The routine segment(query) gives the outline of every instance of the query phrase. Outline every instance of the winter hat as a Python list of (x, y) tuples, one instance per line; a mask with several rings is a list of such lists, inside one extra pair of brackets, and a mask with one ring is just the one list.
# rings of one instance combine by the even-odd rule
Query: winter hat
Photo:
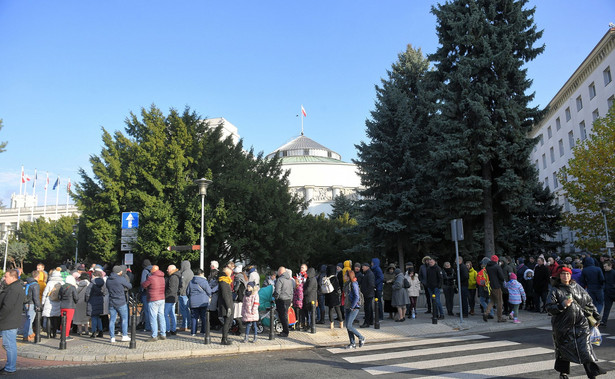
[(255, 286), (255, 282), (253, 281), (249, 281), (251, 282), (248, 282), (247, 286), (251, 286), (253, 289)]
[(76, 281), (74, 277), (69, 275), (69, 276), (66, 277), (65, 282), (68, 284), (75, 286), (77, 285)]
[(57, 271), (55, 270), (51, 272), (50, 275), (51, 278), (61, 278), (61, 274), (60, 271)]
[(566, 267), (562, 267), (560, 271), (560, 275), (563, 272), (569, 272), (567, 273), (572, 274), (572, 270), (570, 268)]
[(362, 267), (365, 266), (363, 267), (368, 267), (369, 268), (370, 267), (370, 263), (364, 262), (366, 263), (362, 263)]
[(122, 272), (122, 268), (121, 266), (117, 266), (117, 265), (113, 267), (113, 272), (117, 274), (120, 274), (118, 273)]
[(361, 263), (357, 262), (354, 264), (355, 269), (356, 267), (361, 268)]
[(148, 259), (144, 259), (142, 264), (143, 268), (144, 268), (148, 267), (152, 265), (150, 260)]
[(86, 273), (82, 273), (79, 278), (79, 280), (89, 280), (89, 275)]
[(394, 275), (397, 275), (401, 273), (401, 269), (397, 268), (394, 270)]
[(517, 279), (517, 275), (515, 273), (511, 273), (510, 272), (509, 277), (512, 281), (513, 279), (515, 280)]
[(211, 261), (210, 264), (210, 266), (217, 270), (219, 268), (219, 264), (218, 262), (214, 260), (215, 261)]
[(524, 262), (524, 258), (518, 258), (518, 260), (519, 264), (523, 264)]
[(343, 267), (343, 263), (338, 263), (337, 266), (338, 267), (343, 269), (344, 265)]
[(241, 273), (243, 270), (243, 265), (239, 264), (235, 266), (234, 273)]
[(496, 262), (500, 261), (499, 260), (498, 256), (494, 254), (494, 255), (491, 256), (491, 261)]
[(481, 265), (484, 266), (488, 266), (486, 265), (490, 262), (489, 258), (486, 257), (481, 260)]

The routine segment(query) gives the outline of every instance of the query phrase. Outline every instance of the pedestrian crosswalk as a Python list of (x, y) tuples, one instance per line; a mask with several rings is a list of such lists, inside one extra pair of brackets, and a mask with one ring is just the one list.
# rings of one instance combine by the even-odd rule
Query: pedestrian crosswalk
[[(373, 376), (386, 375), (393, 377), (402, 374), (409, 377), (424, 378), (459, 378), (478, 379), (498, 377), (529, 377), (538, 378), (554, 374), (554, 349), (548, 345), (539, 346), (510, 340), (497, 340), (484, 335), (478, 334), (447, 338), (426, 338), (381, 344), (366, 344), (362, 349), (348, 350), (341, 348), (331, 348), (327, 350), (339, 359), (360, 368), (366, 373)], [(576, 366), (569, 378), (584, 377), (582, 366)], [(610, 364), (615, 362), (600, 361)]]

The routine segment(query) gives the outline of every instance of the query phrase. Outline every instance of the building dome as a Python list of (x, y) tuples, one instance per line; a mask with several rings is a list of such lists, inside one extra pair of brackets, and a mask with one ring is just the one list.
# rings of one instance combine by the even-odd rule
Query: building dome
[(270, 159), (276, 156), (283, 159), (287, 157), (316, 157), (334, 159), (332, 160), (341, 161), (341, 155), (329, 149), (307, 137), (303, 135), (301, 135), (277, 149), (266, 157)]

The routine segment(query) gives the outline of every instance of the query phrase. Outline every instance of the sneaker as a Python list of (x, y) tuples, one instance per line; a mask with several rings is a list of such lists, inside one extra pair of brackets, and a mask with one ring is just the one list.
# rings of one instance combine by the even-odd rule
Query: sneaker
[(166, 340), (166, 336), (162, 335), (159, 335), (158, 338), (160, 340)]
[(513, 323), (518, 324), (522, 322), (520, 321), (519, 321), (516, 317), (513, 321)]
[(483, 320), (484, 322), (488, 322), (488, 315), (484, 314), (483, 315)]
[(74, 338), (69, 336), (70, 337), (68, 337), (64, 340), (69, 341), (75, 340), (74, 339)]
[(356, 345), (354, 344), (350, 344), (346, 346), (345, 349), (356, 349)]
[(365, 336), (363, 339), (359, 340), (359, 348), (363, 347), (365, 343), (365, 339), (366, 341)]
[(122, 336), (121, 342), (127, 342), (131, 341), (131, 338), (130, 337), (126, 335), (127, 336)]
[(144, 342), (154, 342), (158, 341), (158, 338), (156, 337), (151, 337)]
[(110, 339), (110, 343), (115, 343), (116, 341), (115, 337), (111, 337)]
[(197, 335), (195, 334), (191, 334), (192, 337), (193, 335), (193, 337)]

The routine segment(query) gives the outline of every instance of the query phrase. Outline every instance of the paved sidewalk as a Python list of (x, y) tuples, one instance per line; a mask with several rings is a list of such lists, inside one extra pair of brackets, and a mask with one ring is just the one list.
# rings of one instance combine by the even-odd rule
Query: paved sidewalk
[[(336, 328), (331, 330), (328, 325), (319, 325), (315, 334), (293, 330), (288, 338), (280, 338), (276, 336), (274, 340), (268, 340), (268, 328), (258, 339), (256, 343), (243, 343), (243, 336), (230, 336), (233, 344), (229, 346), (220, 345), (220, 331), (213, 331), (211, 337), (212, 343), (205, 346), (203, 335), (193, 337), (187, 332), (180, 332), (175, 336), (170, 336), (164, 341), (150, 343), (144, 342), (150, 336), (144, 332), (137, 332), (137, 349), (129, 349), (129, 342), (110, 343), (107, 333), (104, 338), (92, 339), (86, 336), (73, 336), (73, 341), (67, 341), (67, 349), (59, 350), (59, 339), (48, 339), (44, 337), (39, 344), (18, 342), (18, 367), (23, 368), (78, 364), (97, 362), (120, 362), (217, 355), (292, 349), (303, 349), (327, 346), (339, 346), (348, 344), (348, 337), (346, 329), (340, 329), (336, 322)], [(432, 336), (474, 334), (533, 327), (550, 327), (550, 318), (545, 313), (520, 312), (521, 324), (515, 324), (511, 321), (499, 324), (494, 318), (485, 323), (480, 315), (471, 316), (461, 322), (459, 318), (448, 316), (436, 324), (432, 324), (431, 315), (420, 312), (416, 319), (408, 319), (404, 322), (395, 322), (391, 320), (383, 320), (380, 329), (368, 328), (356, 328), (367, 338), (367, 343), (380, 342), (388, 342), (402, 339)], [(5, 357), (4, 351), (0, 348), (0, 359)]]

